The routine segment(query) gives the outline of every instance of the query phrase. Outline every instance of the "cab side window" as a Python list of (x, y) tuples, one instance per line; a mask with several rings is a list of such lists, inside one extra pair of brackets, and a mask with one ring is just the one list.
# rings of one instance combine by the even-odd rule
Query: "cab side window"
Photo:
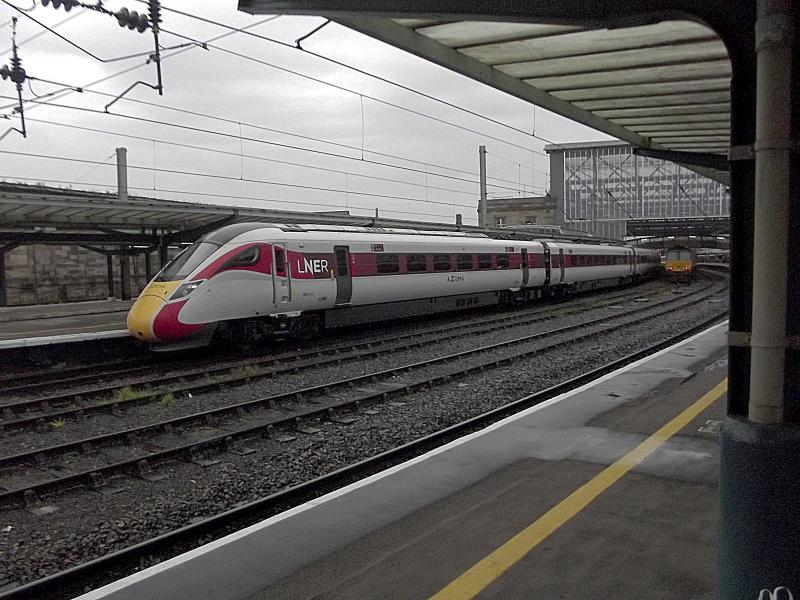
[(239, 267), (252, 266), (256, 264), (260, 257), (260, 246), (252, 246), (233, 257), (226, 262), (224, 268), (234, 268)]

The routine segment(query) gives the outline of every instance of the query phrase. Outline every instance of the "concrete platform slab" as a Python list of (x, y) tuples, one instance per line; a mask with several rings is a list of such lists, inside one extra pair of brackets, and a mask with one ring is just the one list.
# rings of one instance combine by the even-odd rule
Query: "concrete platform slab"
[(125, 319), (133, 301), (108, 300), (104, 301), (18, 307), (0, 307), (0, 349), (6, 349), (128, 336)]

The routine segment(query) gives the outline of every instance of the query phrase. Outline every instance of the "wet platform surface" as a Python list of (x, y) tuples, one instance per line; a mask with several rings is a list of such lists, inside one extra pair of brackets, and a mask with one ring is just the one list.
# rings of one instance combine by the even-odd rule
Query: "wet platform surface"
[(87, 598), (344, 598), (450, 598), (633, 599), (716, 598), (718, 427), (724, 415), (727, 325), (721, 325), (666, 351), (396, 467), (92, 593)]
[(114, 337), (122, 337), (127, 335), (126, 316), (134, 301), (105, 300), (99, 301), (0, 308), (0, 348), (7, 348)]

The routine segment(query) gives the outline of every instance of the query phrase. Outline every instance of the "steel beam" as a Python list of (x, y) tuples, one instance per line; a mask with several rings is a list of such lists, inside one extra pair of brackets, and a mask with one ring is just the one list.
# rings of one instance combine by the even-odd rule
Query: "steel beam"
[(641, 155), (686, 165), (697, 166), (723, 171), (727, 171), (729, 166), (727, 158), (719, 155), (705, 153), (683, 152), (668, 150), (654, 150), (634, 148), (633, 152), (637, 155)]
[(149, 244), (153, 242), (152, 237), (142, 234), (119, 233), (112, 235), (101, 233), (79, 232), (47, 232), (43, 231), (35, 232), (0, 231), (0, 243), (9, 242), (19, 244), (95, 244), (99, 245), (108, 244), (112, 245), (123, 244)]

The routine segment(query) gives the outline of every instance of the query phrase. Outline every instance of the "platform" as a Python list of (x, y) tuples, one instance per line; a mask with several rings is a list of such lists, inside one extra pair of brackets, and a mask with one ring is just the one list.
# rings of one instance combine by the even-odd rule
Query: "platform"
[(110, 300), (100, 301), (0, 308), (0, 349), (34, 346), (49, 344), (127, 336), (126, 316), (134, 301)]
[(727, 326), (723, 324), (662, 352), (398, 466), (88, 594), (83, 599), (186, 598), (247, 599), (294, 598), (482, 598), (599, 599), (714, 599), (718, 518), (718, 427), (724, 413)]

